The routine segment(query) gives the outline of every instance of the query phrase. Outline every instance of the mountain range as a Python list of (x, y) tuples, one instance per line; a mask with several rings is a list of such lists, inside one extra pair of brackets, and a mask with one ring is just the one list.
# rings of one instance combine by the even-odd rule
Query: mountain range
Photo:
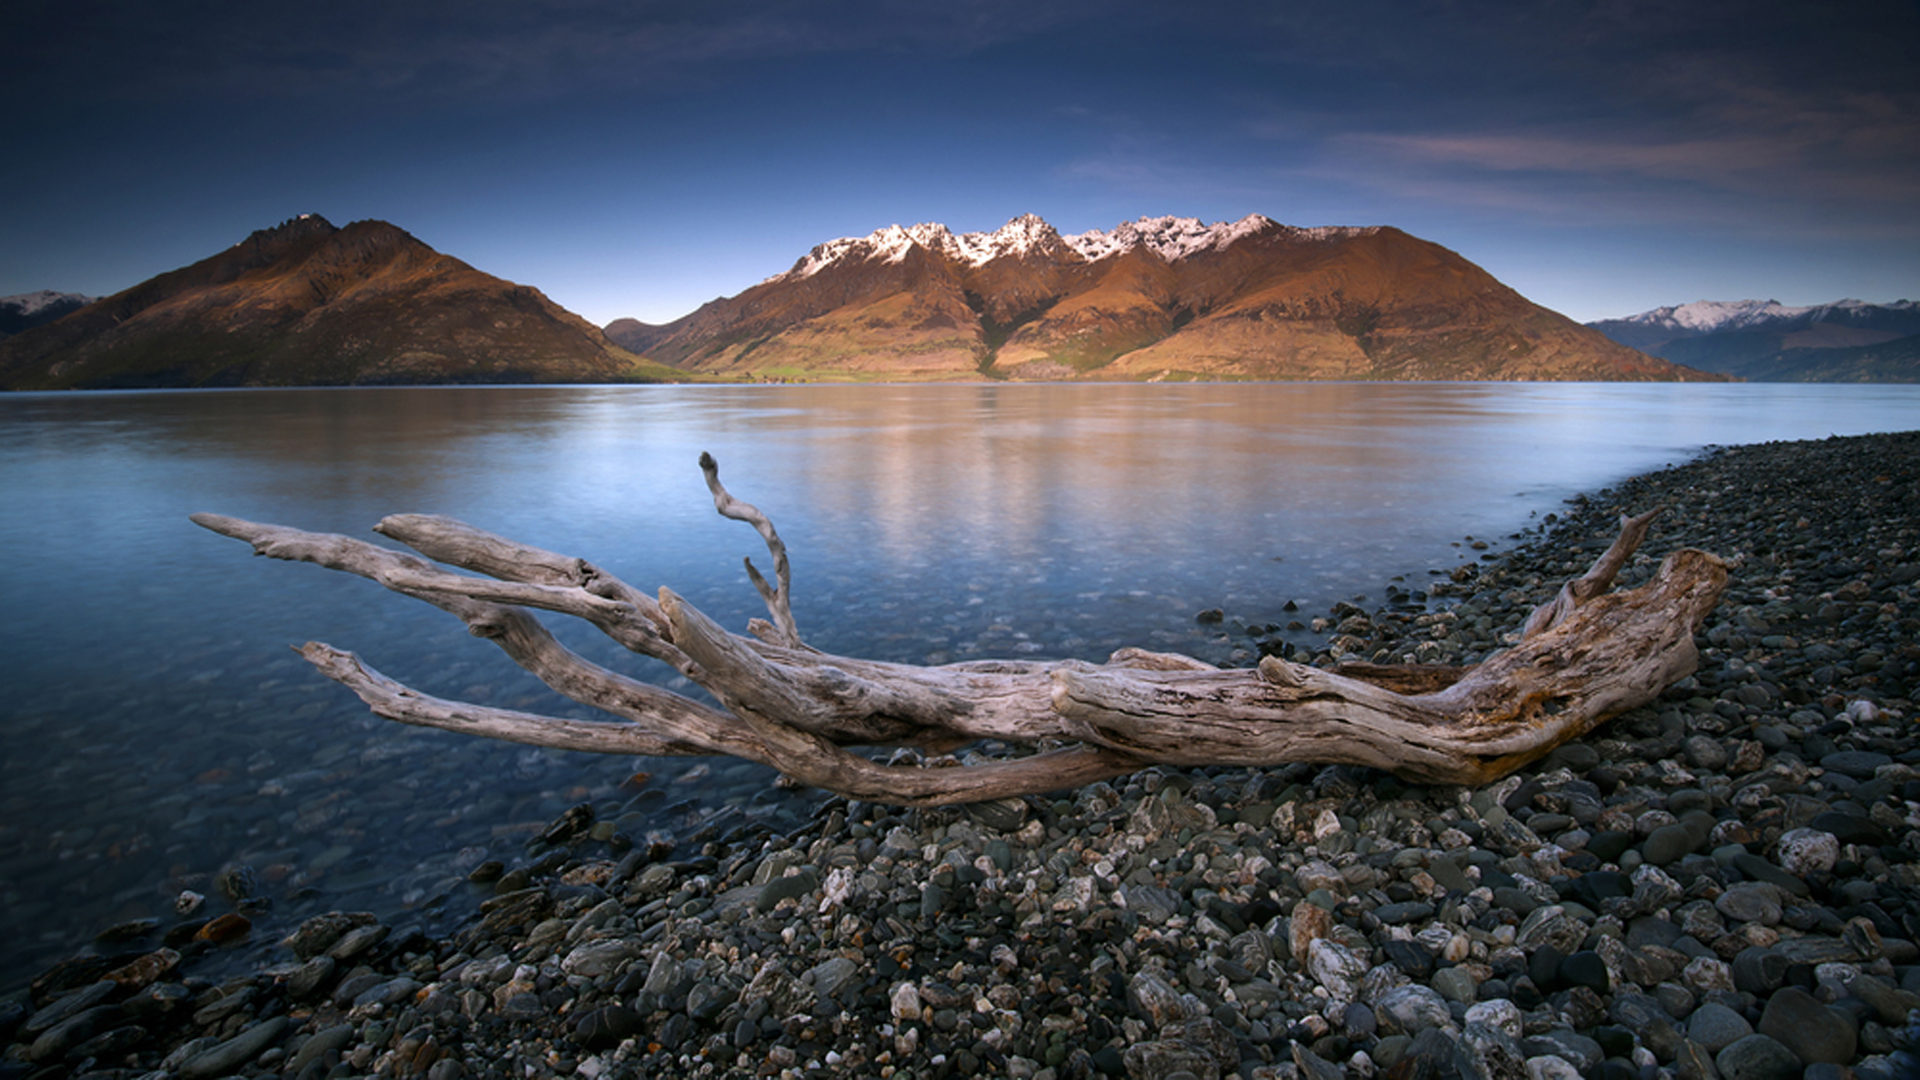
[(78, 294), (41, 290), (36, 292), (0, 297), (0, 340), (56, 320), (92, 302), (95, 298)]
[(610, 340), (686, 371), (719, 376), (802, 379), (1041, 380), (1279, 379), (1650, 380), (1712, 378), (1645, 355), (1529, 301), (1453, 251), (1389, 227), (1295, 228), (1258, 215), (1210, 225), (1191, 218), (1149, 217), (1108, 229), (1064, 236), (1039, 217), (1025, 215), (990, 233), (955, 234), (941, 224), (895, 226), (818, 245), (787, 270), (733, 297), (718, 299), (673, 322), (655, 326), (624, 318), (605, 327)]
[(530, 288), (484, 274), (382, 221), (361, 221), (339, 229), (318, 215), (304, 215), (250, 235), (225, 251), (81, 307), (0, 341), (0, 389), (37, 389), (454, 383), (593, 382), (673, 379), (678, 373), (654, 365), (608, 341), (603, 332)]
[(1632, 316), (1588, 324), (1616, 342), (1681, 364), (1754, 381), (1882, 382), (1920, 382), (1920, 304), (1910, 300), (1878, 305), (1850, 299), (1799, 308), (1773, 300), (1703, 301), (1658, 308)]
[(481, 272), (383, 221), (336, 226), (311, 213), (254, 233), (226, 250), (102, 299), (31, 293), (17, 305), (24, 319), (60, 315), (0, 340), (0, 389), (644, 381), (691, 379), (915, 380), (1228, 379), (1668, 380), (1718, 378), (1652, 357), (1530, 302), (1458, 254), (1390, 227), (1295, 228), (1255, 214), (1230, 223), (1161, 216), (1067, 236), (1030, 214), (991, 232), (956, 234), (940, 224), (897, 226), (816, 246), (785, 272), (662, 326), (618, 319), (602, 331), (534, 290)]

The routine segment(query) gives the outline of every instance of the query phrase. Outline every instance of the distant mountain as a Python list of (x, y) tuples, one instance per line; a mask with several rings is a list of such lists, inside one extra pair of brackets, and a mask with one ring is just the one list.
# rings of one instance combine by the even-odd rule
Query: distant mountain
[(1768, 359), (1747, 364), (1743, 377), (1751, 381), (1780, 382), (1854, 382), (1909, 383), (1920, 382), (1920, 335), (1910, 335), (1877, 344), (1845, 347), (1815, 348), (1786, 348)]
[(1920, 365), (1913, 359), (1920, 346), (1920, 304), (1908, 299), (1881, 305), (1848, 299), (1828, 304), (1792, 308), (1773, 300), (1705, 301), (1658, 308), (1636, 315), (1588, 324), (1615, 341), (1677, 363), (1755, 381), (1920, 382)]
[(663, 326), (622, 319), (606, 327), (609, 337), (628, 348), (691, 371), (749, 377), (932, 379), (1494, 379), (1666, 380), (1705, 377), (1629, 349), (1525, 299), (1458, 254), (1390, 227), (1296, 229), (1258, 215), (1210, 225), (1191, 218), (1157, 217), (1069, 236), (1028, 214), (991, 233), (955, 234), (941, 224), (897, 226), (816, 246), (784, 273)]
[(86, 305), (56, 320), (0, 342), (0, 389), (24, 389), (606, 381), (679, 377), (612, 344), (599, 329), (552, 303), (537, 290), (487, 275), (433, 249), (388, 222), (361, 221), (339, 229), (314, 214), (254, 233), (228, 250)]
[(92, 302), (95, 298), (78, 294), (41, 290), (37, 292), (0, 297), (0, 340), (53, 321)]

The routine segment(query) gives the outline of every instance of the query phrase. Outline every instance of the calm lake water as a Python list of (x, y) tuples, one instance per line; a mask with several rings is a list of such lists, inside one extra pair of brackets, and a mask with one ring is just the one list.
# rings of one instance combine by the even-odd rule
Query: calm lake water
[[(770, 791), (767, 774), (728, 762), (662, 762), (563, 754), (411, 729), (370, 718), (351, 695), (313, 673), (286, 648), (310, 639), (331, 642), (427, 692), (581, 716), (436, 610), (340, 574), (263, 559), (186, 521), (199, 509), (359, 536), (387, 512), (436, 512), (598, 563), (646, 589), (668, 584), (730, 627), (762, 613), (739, 560), (767, 558), (750, 528), (714, 516), (695, 459), (713, 451), (731, 491), (771, 514), (793, 553), (796, 619), (812, 643), (827, 650), (922, 662), (1023, 654), (1097, 658), (1130, 643), (1226, 660), (1234, 644), (1193, 616), (1213, 606), (1252, 622), (1277, 622), (1288, 599), (1309, 611), (1475, 557), (1468, 536), (1501, 542), (1577, 493), (1692, 456), (1703, 446), (1920, 427), (1920, 387), (1758, 385), (1307, 384), (1163, 386), (571, 387), (121, 393), (0, 396), (0, 584), (6, 600), (0, 703), (0, 891), (11, 929), (0, 941), (0, 993), (115, 921), (167, 913), (183, 888), (208, 894), (208, 914), (230, 909), (215, 876), (243, 866), (269, 910), (255, 912), (257, 949), (305, 914), (342, 906), (437, 926), (472, 909), (464, 871), (486, 856), (515, 861), (530, 834), (572, 804), (590, 800), (629, 834), (684, 837), (708, 820), (784, 822), (809, 812), (811, 795)], [(593, 660), (647, 670), (589, 633), (555, 626)]]

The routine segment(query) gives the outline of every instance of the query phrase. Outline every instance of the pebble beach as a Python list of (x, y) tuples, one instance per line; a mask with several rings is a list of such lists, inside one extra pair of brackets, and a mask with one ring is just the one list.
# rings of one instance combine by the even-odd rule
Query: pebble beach
[(1920, 1078), (1920, 755), (1912, 697), (1920, 680), (1920, 432), (1729, 448), (1577, 498), (1497, 554), (1383, 583), (1383, 593), (1279, 625), (1211, 611), (1235, 657), (1471, 663), (1504, 646), (1527, 614), (1608, 546), (1621, 513), (1665, 507), (1618, 586), (1638, 585), (1673, 548), (1697, 546), (1728, 560), (1732, 583), (1700, 633), (1701, 668), (1660, 697), (1483, 789), (1413, 786), (1372, 770), (1299, 764), (1269, 769), (1157, 769), (1048, 796), (929, 811), (822, 798), (803, 822), (732, 812), (666, 837), (615, 829), (632, 791), (597, 791), (526, 841), (461, 868), (485, 901), (452, 931), (346, 910), (308, 917), (261, 961), (222, 963), (229, 939), (246, 935), (244, 879), (105, 932), (0, 1004), (0, 1080), (31, 1077), (723, 1077), (1310, 1078)]

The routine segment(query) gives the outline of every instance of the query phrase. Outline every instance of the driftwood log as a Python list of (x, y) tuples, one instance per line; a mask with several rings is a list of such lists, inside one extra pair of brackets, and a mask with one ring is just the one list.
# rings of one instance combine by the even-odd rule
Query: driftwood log
[[(729, 495), (709, 454), (700, 459), (718, 513), (754, 525), (774, 558), (775, 585), (745, 565), (773, 620), (751, 620), (749, 637), (727, 632), (666, 587), (653, 597), (584, 560), (536, 549), (440, 516), (395, 515), (375, 527), (425, 558), (359, 540), (208, 514), (191, 518), (206, 529), (249, 542), (257, 554), (350, 572), (450, 612), (560, 694), (611, 715), (610, 723), (572, 720), (426, 696), (382, 675), (348, 652), (315, 642), (298, 649), (307, 660), (392, 720), (548, 747), (634, 755), (729, 755), (767, 764), (794, 781), (866, 800), (907, 805), (963, 803), (1074, 787), (1158, 764), (1271, 766), (1295, 761), (1373, 766), (1417, 782), (1477, 785), (1499, 778), (1628, 709), (1647, 702), (1697, 667), (1694, 635), (1726, 586), (1726, 567), (1716, 556), (1690, 548), (1674, 551), (1640, 589), (1610, 594), (1612, 580), (1645, 536), (1656, 510), (1622, 520), (1619, 534), (1590, 570), (1527, 619), (1518, 643), (1468, 668), (1348, 664), (1329, 671), (1268, 656), (1254, 669), (1224, 670), (1182, 655), (1123, 648), (1106, 662), (998, 660), (919, 666), (829, 655), (804, 644), (790, 610), (790, 572), (785, 547), (766, 515)], [(589, 662), (555, 641), (529, 608), (582, 618), (631, 651), (663, 662), (714, 695), (718, 708)], [(948, 752), (986, 739), (1039, 750), (1035, 753), (962, 762)], [(931, 753), (881, 762), (850, 748), (915, 746)]]

